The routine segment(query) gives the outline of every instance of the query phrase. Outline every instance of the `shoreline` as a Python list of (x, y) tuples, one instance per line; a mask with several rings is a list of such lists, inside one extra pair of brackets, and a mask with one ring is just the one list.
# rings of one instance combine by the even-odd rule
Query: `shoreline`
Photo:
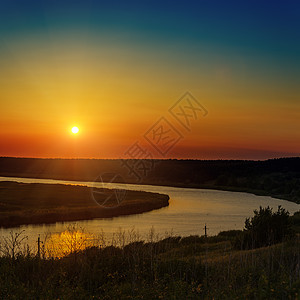
[[(293, 203), (300, 204), (300, 200), (296, 201), (290, 198), (286, 195), (276, 195), (264, 190), (259, 190), (243, 187), (227, 186), (223, 186), (203, 184), (204, 185), (191, 183), (190, 184), (172, 183), (152, 182), (148, 183), (143, 182), (141, 183), (132, 182), (128, 181), (129, 182), (115, 182), (113, 183), (139, 185), (172, 187), (179, 188), (203, 189), (210, 190), (214, 190), (234, 192), (239, 192), (252, 194), (258, 196), (268, 196), (274, 198), (274, 199), (285, 200)], [(87, 182), (92, 182), (89, 180), (71, 179), (67, 179), (44, 177), (43, 176), (39, 177), (22, 176), (16, 175), (5, 176), (0, 173), (0, 177), (9, 178), (20, 178), (33, 179), (52, 180), (71, 181), (78, 182), (76, 181)]]
[(300, 157), (285, 157), (274, 159), (268, 159), (260, 161), (246, 160), (204, 160), (182, 159), (155, 159), (151, 160), (155, 166), (151, 167), (140, 179), (142, 180), (137, 182), (129, 170), (123, 167), (121, 159), (78, 159), (32, 158), (0, 157), (0, 176), (31, 178), (92, 182), (101, 175), (104, 181), (110, 181), (109, 174), (119, 175), (119, 183), (125, 183), (190, 188), (219, 190), (237, 192), (244, 192), (262, 196), (269, 196), (278, 199), (285, 200), (300, 204)]
[(169, 196), (164, 194), (127, 190), (124, 200), (117, 206), (115, 207), (114, 190), (110, 189), (95, 189), (99, 192), (97, 201), (101, 203), (106, 199), (110, 199), (112, 207), (102, 207), (90, 198), (90, 187), (75, 185), (75, 186), (60, 184), (28, 183), (21, 183), (10, 181), (2, 181), (0, 184), (0, 205), (1, 209), (0, 214), (0, 228), (8, 228), (19, 227), (23, 225), (52, 224), (52, 223), (91, 220), (97, 218), (112, 218), (120, 216), (139, 214), (162, 208), (169, 205)]

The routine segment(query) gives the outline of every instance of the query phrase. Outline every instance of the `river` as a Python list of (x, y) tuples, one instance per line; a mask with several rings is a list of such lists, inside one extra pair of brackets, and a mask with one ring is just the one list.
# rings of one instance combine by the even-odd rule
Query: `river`
[[(130, 190), (136, 190), (166, 194), (170, 196), (169, 206), (164, 208), (141, 214), (107, 219), (96, 219), (85, 221), (77, 221), (76, 224), (87, 232), (96, 235), (103, 231), (107, 239), (111, 238), (113, 234), (121, 230), (128, 231), (134, 229), (134, 231), (139, 233), (141, 237), (146, 237), (151, 229), (161, 237), (170, 234), (185, 236), (192, 235), (203, 235), (205, 223), (208, 235), (215, 235), (221, 231), (233, 229), (243, 229), (245, 218), (253, 215), (253, 210), (260, 206), (264, 207), (269, 206), (275, 209), (280, 205), (291, 213), (291, 214), (300, 209), (300, 205), (295, 203), (266, 196), (257, 196), (249, 193), (233, 192), (216, 190), (184, 188), (160, 186), (129, 184), (119, 184), (111, 183), (109, 184), (104, 184), (104, 187), (113, 188), (124, 188)], [(52, 234), (58, 234), (65, 231), (66, 227), (74, 222), (37, 225), (31, 225), (21, 226), (20, 228), (0, 229), (0, 236), (4, 237), (8, 235), (10, 231), (24, 230), (28, 238), (28, 244), (31, 246), (35, 245), (39, 235)], [(0, 181), (13, 181), (27, 183), (72, 184), (84, 185), (90, 187), (96, 186), (93, 182), (70, 181), (60, 180), (5, 177), (0, 177)], [(100, 183), (98, 187), (103, 187)]]

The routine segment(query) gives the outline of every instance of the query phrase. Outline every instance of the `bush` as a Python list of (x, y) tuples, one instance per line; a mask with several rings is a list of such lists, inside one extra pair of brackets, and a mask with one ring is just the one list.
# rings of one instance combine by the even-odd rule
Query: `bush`
[(226, 231), (223, 231), (219, 232), (218, 236), (221, 237), (232, 238), (237, 236), (241, 234), (243, 232), (240, 230), (230, 230)]
[(285, 237), (292, 235), (289, 217), (289, 212), (280, 206), (278, 206), (277, 212), (273, 213), (272, 208), (268, 207), (264, 208), (260, 207), (259, 211), (254, 209), (254, 217), (245, 219), (245, 228), (243, 232), (236, 238), (235, 246), (242, 249), (251, 249), (268, 246), (278, 243), (282, 242)]
[(296, 211), (292, 217), (290, 217), (291, 219), (291, 223), (294, 225), (300, 226), (300, 211), (297, 212)]

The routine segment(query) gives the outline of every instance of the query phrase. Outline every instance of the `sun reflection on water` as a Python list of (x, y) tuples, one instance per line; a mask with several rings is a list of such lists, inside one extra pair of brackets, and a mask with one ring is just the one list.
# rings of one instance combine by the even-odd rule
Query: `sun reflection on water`
[(73, 225), (68, 227), (65, 231), (56, 234), (52, 234), (45, 242), (43, 246), (44, 255), (48, 257), (53, 257), (60, 258), (71, 254), (75, 254), (89, 247), (99, 246), (99, 239), (93, 235), (89, 233), (84, 232), (84, 230), (75, 225)]

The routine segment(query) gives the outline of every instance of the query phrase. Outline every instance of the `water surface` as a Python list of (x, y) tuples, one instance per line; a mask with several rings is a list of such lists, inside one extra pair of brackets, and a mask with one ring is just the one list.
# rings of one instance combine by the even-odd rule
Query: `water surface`
[[(186, 236), (195, 234), (200, 235), (204, 235), (204, 226), (207, 225), (209, 235), (214, 235), (223, 230), (236, 229), (243, 229), (245, 218), (253, 215), (253, 210), (258, 209), (260, 205), (264, 207), (269, 206), (275, 209), (280, 205), (284, 208), (288, 210), (291, 214), (300, 209), (300, 205), (292, 202), (277, 199), (267, 196), (258, 196), (247, 193), (202, 189), (196, 189), (160, 186), (127, 184), (104, 184), (104, 187), (113, 188), (125, 188), (129, 190), (136, 190), (168, 194), (170, 197), (169, 206), (161, 209), (137, 215), (124, 216), (107, 219), (96, 219), (85, 221), (77, 221), (78, 226), (82, 227), (89, 233), (97, 235), (103, 231), (107, 239), (111, 239), (113, 234), (119, 231), (120, 228), (127, 231), (133, 229), (145, 238), (153, 226), (156, 233), (162, 237), (171, 233), (177, 235)], [(24, 229), (28, 238), (28, 244), (35, 247), (39, 233), (42, 237), (45, 233), (58, 234), (65, 231), (67, 225), (74, 224), (73, 222), (38, 225), (30, 225), (22, 226), (18, 229)], [(96, 184), (92, 182), (71, 181), (59, 180), (4, 177), (0, 177), (0, 181), (13, 181), (27, 183), (76, 184), (92, 187)], [(11, 229), (0, 229), (0, 236), (7, 236), (11, 230), (18, 230), (15, 228)], [(95, 186), (103, 187), (100, 183)]]

